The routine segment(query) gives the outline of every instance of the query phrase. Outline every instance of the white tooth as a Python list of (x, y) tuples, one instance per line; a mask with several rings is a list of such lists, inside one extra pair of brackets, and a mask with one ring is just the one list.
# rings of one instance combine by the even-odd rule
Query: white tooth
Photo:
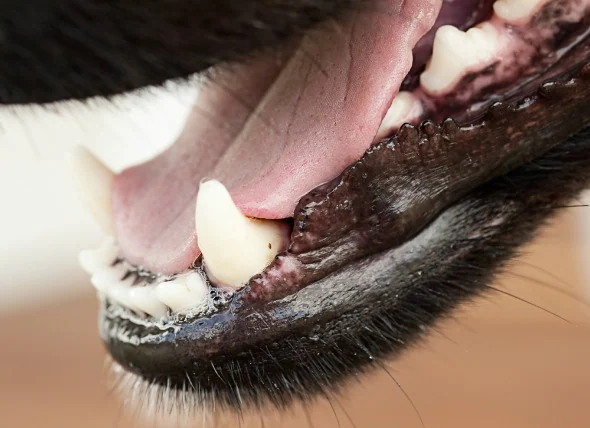
[(74, 172), (80, 196), (106, 235), (113, 235), (113, 230), (112, 210), (111, 201), (111, 193), (114, 174), (86, 149), (78, 145), (71, 153), (71, 162)]
[(508, 23), (517, 24), (523, 23), (537, 12), (543, 4), (547, 3), (548, 0), (498, 0), (492, 5), (497, 16)]
[(84, 250), (80, 252), (78, 257), (81, 267), (88, 273), (92, 275), (104, 269), (112, 264), (116, 260), (118, 253), (118, 247), (115, 243), (114, 238), (110, 237), (107, 237), (98, 249), (88, 250)]
[(186, 284), (189, 290), (196, 295), (201, 295), (203, 300), (208, 296), (209, 292), (209, 288), (206, 283), (203, 277), (198, 273), (194, 272), (189, 274), (186, 278)]
[(476, 27), (470, 28), (466, 33), (450, 25), (443, 26), (438, 29), (434, 40), (432, 57), (425, 70), (420, 77), (421, 86), (432, 95), (443, 95), (451, 90), (467, 73), (481, 69), (489, 65), (494, 61), (498, 47), (497, 30), (489, 23), (482, 23)]
[(130, 303), (144, 312), (156, 318), (161, 318), (167, 315), (167, 306), (158, 299), (155, 293), (155, 286), (135, 286), (130, 289), (128, 296)]
[(175, 280), (173, 281), (165, 282), (158, 285), (155, 289), (155, 296), (162, 302), (169, 307), (175, 312), (183, 312), (198, 308), (206, 302), (207, 294), (193, 291), (185, 284)]
[(235, 205), (228, 191), (219, 181), (211, 180), (201, 183), (196, 204), (196, 229), (199, 247), (202, 252), (205, 265), (210, 275), (222, 284), (236, 288), (240, 288), (254, 275), (260, 272), (271, 263), (274, 258), (283, 248), (284, 242), (283, 225), (280, 221), (252, 219), (243, 215)]
[(413, 93), (405, 91), (401, 91), (394, 99), (381, 124), (375, 139), (377, 141), (391, 135), (405, 123), (411, 122), (419, 118), (423, 111), (422, 105), (420, 101)]
[(112, 300), (123, 306), (133, 310), (137, 312), (141, 311), (139, 307), (135, 306), (130, 297), (130, 292), (134, 289), (127, 283), (122, 282), (118, 282), (109, 286), (106, 291), (106, 295)]
[(114, 266), (110, 266), (101, 270), (97, 272), (92, 276), (90, 280), (93, 286), (99, 291), (106, 292), (110, 286), (121, 282), (127, 270), (123, 265), (119, 264)]

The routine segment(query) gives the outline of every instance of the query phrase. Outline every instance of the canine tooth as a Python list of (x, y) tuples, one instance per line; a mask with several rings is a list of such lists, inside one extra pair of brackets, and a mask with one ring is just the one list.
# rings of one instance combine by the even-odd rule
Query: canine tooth
[(413, 93), (405, 91), (400, 91), (394, 99), (383, 120), (377, 133), (375, 140), (380, 140), (390, 135), (402, 125), (419, 117), (422, 112), (422, 107), (420, 101)]
[(161, 318), (167, 315), (167, 306), (158, 299), (155, 293), (155, 286), (135, 286), (130, 289), (128, 293), (129, 302), (142, 311), (156, 318)]
[(538, 8), (548, 1), (546, 0), (498, 0), (493, 4), (494, 11), (499, 18), (509, 23), (516, 24), (521, 23), (526, 19), (534, 15)]
[(442, 95), (449, 91), (467, 73), (478, 67), (484, 67), (494, 60), (497, 47), (497, 34), (495, 28), (490, 23), (483, 23), (478, 26), (470, 28), (466, 33), (450, 25), (442, 26), (438, 29), (434, 40), (432, 57), (425, 70), (420, 77), (421, 86), (428, 92), (435, 95)]
[(169, 307), (175, 312), (185, 312), (197, 308), (206, 302), (207, 295), (203, 293), (191, 291), (186, 284), (175, 280), (173, 281), (165, 282), (158, 285), (155, 289), (155, 296), (162, 302)]
[(125, 275), (127, 270), (124, 266), (120, 265), (110, 266), (101, 270), (97, 272), (92, 276), (90, 280), (92, 284), (97, 290), (105, 292), (113, 285), (119, 283)]
[(80, 196), (83, 201), (99, 225), (106, 234), (113, 235), (113, 226), (111, 196), (111, 192), (114, 174), (86, 149), (80, 146), (74, 149), (71, 154), (71, 162), (74, 172)]
[(283, 231), (283, 224), (279, 221), (254, 219), (244, 216), (235, 205), (227, 189), (218, 180), (212, 180), (201, 183), (196, 204), (196, 228), (199, 247), (202, 252), (205, 265), (210, 275), (220, 283), (237, 289), (244, 285), (252, 276), (260, 272), (271, 263), (275, 256), (281, 251), (284, 244)]
[(110, 237), (107, 237), (99, 248), (90, 250), (84, 250), (80, 252), (78, 257), (81, 267), (88, 273), (92, 275), (100, 271), (105, 269), (105, 267), (109, 266), (116, 260), (118, 253), (118, 247), (115, 243), (114, 238)]

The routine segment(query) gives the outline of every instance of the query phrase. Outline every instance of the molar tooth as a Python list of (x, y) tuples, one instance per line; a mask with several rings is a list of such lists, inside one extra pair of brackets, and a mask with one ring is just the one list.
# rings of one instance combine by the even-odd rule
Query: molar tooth
[(88, 273), (92, 275), (105, 269), (105, 268), (113, 264), (116, 259), (119, 251), (117, 246), (113, 237), (107, 237), (103, 242), (99, 248), (91, 250), (84, 250), (80, 252), (78, 257), (81, 267)]
[(156, 318), (161, 318), (167, 315), (167, 306), (158, 299), (155, 293), (155, 287), (150, 285), (146, 286), (135, 286), (130, 289), (128, 294), (129, 302), (142, 311)]
[(207, 293), (200, 292), (191, 290), (185, 283), (174, 280), (175, 281), (164, 282), (155, 287), (155, 296), (163, 303), (169, 307), (175, 312), (186, 312), (195, 309), (204, 304), (207, 300)]
[(285, 241), (284, 225), (281, 221), (254, 219), (244, 216), (235, 205), (227, 189), (218, 180), (211, 180), (201, 183), (196, 204), (196, 228), (199, 247), (202, 252), (204, 263), (208, 272), (214, 280), (236, 289), (241, 288), (251, 277), (260, 272), (269, 265), (277, 254), (284, 249)]
[(453, 89), (463, 76), (475, 68), (483, 68), (488, 65), (494, 60), (498, 45), (496, 31), (492, 24), (482, 23), (476, 27), (470, 28), (466, 33), (453, 26), (448, 25), (442, 26), (438, 29), (434, 40), (432, 57), (425, 70), (420, 77), (421, 86), (432, 95), (443, 95)]
[(497, 0), (493, 6), (495, 14), (504, 21), (513, 24), (519, 24), (525, 22), (528, 18), (532, 17), (543, 4), (547, 3), (548, 0)]
[(74, 149), (71, 154), (71, 162), (81, 198), (105, 234), (113, 235), (113, 226), (111, 196), (111, 192), (114, 174), (86, 149), (80, 146)]

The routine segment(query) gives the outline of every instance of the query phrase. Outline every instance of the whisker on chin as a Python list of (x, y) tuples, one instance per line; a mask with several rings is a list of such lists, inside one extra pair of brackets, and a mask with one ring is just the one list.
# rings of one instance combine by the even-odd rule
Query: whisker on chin
[(540, 272), (555, 280), (559, 283), (569, 288), (576, 288), (573, 284), (567, 282), (555, 274), (548, 270), (534, 264), (530, 263), (525, 260), (521, 259), (517, 259), (516, 262), (523, 265), (527, 266)]
[(501, 289), (490, 285), (486, 285), (486, 287), (492, 290), (500, 293), (509, 297), (516, 299), (516, 300), (526, 304), (540, 310), (557, 318), (569, 324), (572, 324), (572, 322), (565, 318), (541, 306), (534, 303), (523, 298)]
[(315, 428), (315, 426), (313, 422), (309, 408), (307, 403), (303, 403), (302, 407), (308, 426), (308, 428)]
[(336, 402), (338, 406), (344, 414), (352, 426), (353, 428), (357, 428), (357, 426), (353, 420), (350, 415), (346, 410), (345, 405), (344, 407), (340, 401), (337, 397), (333, 397)]
[(590, 308), (590, 303), (585, 301), (578, 295), (560, 287), (539, 279), (516, 273), (517, 272), (506, 271), (505, 273), (516, 278), (532, 283), (537, 284), (553, 291), (571, 299), (589, 308)]
[(557, 206), (554, 208), (558, 209), (575, 208), (586, 208), (590, 207), (590, 205), (586, 204), (578, 204), (574, 205), (569, 205)]
[(338, 428), (342, 428), (341, 422), (339, 417), (333, 404), (329, 395), (325, 393), (324, 397), (328, 402), (336, 421), (337, 421), (338, 427)]
[(260, 427), (262, 428), (266, 428), (265, 422), (264, 421), (264, 417), (263, 413), (261, 413), (259, 414), (260, 418)]
[(425, 425), (422, 416), (419, 411), (417, 407), (409, 395), (405, 390), (401, 384), (393, 375), (382, 362), (377, 361), (377, 363), (387, 374), (390, 379), (394, 382), (397, 387), (402, 393), (410, 404), (420, 421), (422, 427), (425, 428)]

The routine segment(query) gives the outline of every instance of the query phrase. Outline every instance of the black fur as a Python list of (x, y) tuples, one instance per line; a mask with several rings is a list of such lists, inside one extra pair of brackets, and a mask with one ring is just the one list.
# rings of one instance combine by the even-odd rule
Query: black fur
[(0, 104), (45, 103), (59, 100), (111, 95), (150, 85), (160, 84), (168, 79), (183, 78), (223, 61), (240, 59), (258, 50), (272, 48), (324, 19), (336, 17), (366, 0), (147, 0), (0, 0)]

